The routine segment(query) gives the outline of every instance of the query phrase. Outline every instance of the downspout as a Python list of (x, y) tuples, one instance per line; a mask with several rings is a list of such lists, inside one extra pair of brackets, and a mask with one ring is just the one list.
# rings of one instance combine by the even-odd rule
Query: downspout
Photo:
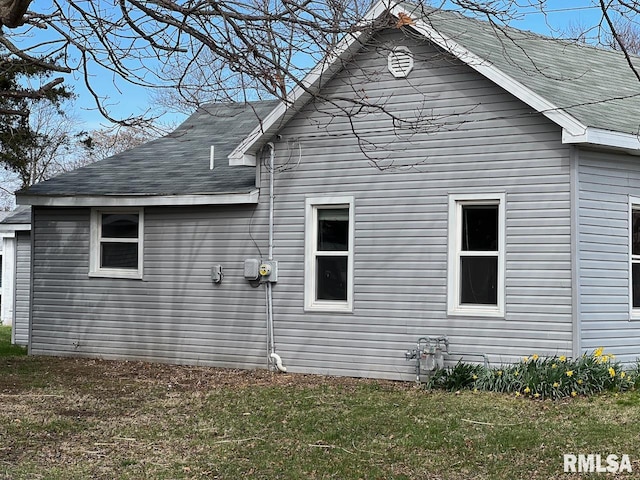
[[(283, 372), (288, 371), (283, 365), (281, 357), (275, 351), (275, 343), (273, 323), (273, 305), (272, 282), (268, 281), (265, 283), (266, 293), (267, 315), (267, 332), (269, 347), (269, 361), (274, 364), (278, 371)], [(273, 143), (269, 141), (268, 145), (270, 149), (269, 170), (269, 205), (268, 260), (273, 262), (274, 225), (274, 183), (275, 151), (275, 147)]]

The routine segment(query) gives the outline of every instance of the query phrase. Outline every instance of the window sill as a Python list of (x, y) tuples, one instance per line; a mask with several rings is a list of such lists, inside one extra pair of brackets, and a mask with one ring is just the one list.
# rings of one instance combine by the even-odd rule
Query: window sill
[(89, 277), (104, 278), (131, 279), (142, 280), (142, 272), (138, 271), (111, 269), (104, 269), (96, 271), (90, 271), (88, 274)]
[(310, 305), (305, 306), (304, 310), (310, 312), (337, 313), (353, 313), (353, 307), (350, 303), (344, 302), (317, 302)]
[(504, 318), (505, 314), (503, 309), (492, 307), (470, 306), (468, 307), (460, 307), (449, 309), (447, 313), (449, 317), (450, 316), (466, 316), (481, 317), (500, 318)]

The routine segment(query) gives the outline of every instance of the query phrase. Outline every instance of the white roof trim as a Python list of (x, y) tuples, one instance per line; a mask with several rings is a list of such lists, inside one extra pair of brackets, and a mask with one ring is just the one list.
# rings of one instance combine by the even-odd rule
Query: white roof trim
[[(422, 19), (416, 19), (413, 28), (475, 70), (536, 110), (541, 113), (560, 126), (575, 135), (584, 131), (587, 127), (572, 116), (500, 70), (488, 61), (474, 54), (453, 40), (438, 32)], [(397, 15), (403, 9), (395, 8), (393, 13)]]
[(7, 238), (13, 238), (14, 232), (19, 231), (27, 231), (31, 230), (30, 223), (21, 223), (17, 224), (0, 224), (0, 237)]
[(59, 196), (55, 197), (34, 195), (19, 195), (18, 203), (39, 206), (89, 207), (103, 206), (108, 207), (131, 207), (154, 206), (184, 206), (207, 205), (252, 204), (258, 204), (259, 190), (256, 189), (248, 193), (238, 194), (231, 193), (227, 194), (195, 195), (165, 195), (131, 196), (127, 195), (117, 196)]
[[(228, 156), (230, 166), (256, 166), (256, 155), (250, 151), (265, 132), (275, 125), (287, 112), (293, 106), (305, 96), (309, 96), (309, 92), (317, 90), (322, 84), (323, 78), (330, 78), (331, 69), (335, 67), (338, 60), (347, 54), (364, 32), (358, 31), (339, 42), (334, 51), (326, 60), (317, 64), (287, 96), (286, 100), (278, 105)], [(371, 8), (361, 23), (366, 24), (374, 20), (388, 10), (390, 5), (389, 0), (381, 0)]]
[(567, 144), (586, 144), (606, 146), (628, 150), (640, 150), (640, 138), (634, 135), (588, 127), (569, 114), (561, 108), (556, 106), (497, 68), (489, 62), (477, 56), (452, 40), (436, 31), (423, 20), (416, 20), (414, 28), (425, 36), (472, 68), (548, 118), (562, 128), (562, 143)]
[[(612, 147), (635, 151), (640, 150), (640, 138), (633, 135), (596, 129), (588, 127), (561, 108), (552, 103), (500, 70), (490, 62), (474, 54), (450, 38), (438, 32), (422, 19), (414, 19), (411, 27), (457, 58), (555, 123), (563, 129), (562, 143), (579, 143)], [(306, 92), (318, 87), (324, 73), (330, 70), (352, 47), (363, 33), (359, 32), (344, 39), (337, 47), (334, 54), (325, 62), (319, 64), (302, 80), (302, 84), (293, 89), (287, 100), (276, 107), (257, 128), (252, 131), (228, 157), (230, 166), (256, 166), (256, 156), (250, 151), (264, 133), (283, 117), (292, 106), (303, 97)], [(363, 23), (371, 22), (387, 11), (398, 18), (401, 12), (407, 16), (413, 18), (401, 5), (396, 4), (391, 0), (381, 0), (375, 4), (364, 18)]]
[(566, 144), (587, 144), (597, 146), (609, 146), (615, 148), (623, 149), (640, 155), (640, 136), (590, 127), (584, 130), (580, 135), (572, 135), (567, 130), (563, 130), (562, 142)]

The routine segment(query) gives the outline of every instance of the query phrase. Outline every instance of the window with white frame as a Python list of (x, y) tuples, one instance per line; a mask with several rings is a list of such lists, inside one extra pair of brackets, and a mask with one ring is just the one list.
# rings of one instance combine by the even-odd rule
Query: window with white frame
[(504, 249), (505, 241), (504, 218), (504, 208), (505, 198), (504, 194), (495, 195), (450, 196), (449, 207), (449, 263), (448, 286), (448, 311), (450, 315), (504, 316)]
[(640, 198), (632, 198), (630, 204), (630, 260), (630, 277), (629, 281), (630, 287), (630, 300), (631, 318), (640, 319)]
[(120, 278), (142, 278), (143, 240), (143, 209), (104, 210), (94, 209), (91, 214), (90, 276), (98, 276)]
[(352, 311), (353, 299), (353, 260), (354, 204), (353, 197), (328, 197), (324, 198), (310, 198), (306, 199), (305, 214), (305, 306), (306, 310), (331, 311)]

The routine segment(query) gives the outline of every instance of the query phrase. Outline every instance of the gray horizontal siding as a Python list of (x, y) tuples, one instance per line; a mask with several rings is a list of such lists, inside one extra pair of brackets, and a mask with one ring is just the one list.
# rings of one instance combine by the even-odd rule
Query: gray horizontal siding
[[(488, 354), (495, 363), (534, 353), (571, 353), (572, 336), (569, 151), (560, 144), (560, 129), (460, 64), (446, 58), (426, 45), (411, 44), (418, 60), (408, 79), (394, 79), (385, 72), (385, 60), (372, 53), (358, 59), (356, 70), (338, 75), (327, 88), (328, 97), (353, 96), (355, 91), (374, 102), (382, 96), (393, 115), (414, 118), (419, 110), (435, 115), (433, 129), (425, 122), (420, 133), (394, 130), (388, 117), (378, 114), (354, 118), (354, 133), (343, 113), (326, 103), (306, 108), (281, 131), (283, 141), (276, 143), (276, 157), (280, 167), (295, 166), (276, 175), (276, 210), (275, 257), (282, 261), (278, 284), (274, 291), (275, 327), (278, 350), (290, 370), (412, 379), (414, 365), (403, 357), (421, 335), (449, 335), (452, 350), (460, 354)], [(506, 315), (504, 319), (452, 317), (446, 315), (447, 281), (448, 195), (454, 193), (474, 194), (506, 192)], [(324, 195), (354, 195), (355, 203), (354, 312), (348, 314), (303, 312), (304, 198)], [(353, 133), (379, 147), (370, 153), (383, 169), (377, 169), (359, 147)], [(263, 169), (261, 188), (267, 190), (268, 174)], [(383, 40), (394, 42), (392, 35)]]
[[(145, 209), (144, 256), (144, 280), (131, 280), (89, 277), (89, 209), (35, 209), (35, 242), (32, 353), (39, 354), (92, 356), (253, 368), (266, 366), (264, 290), (251, 288), (243, 277), (243, 260), (258, 257), (250, 235), (251, 207), (203, 208)], [(223, 266), (225, 277), (221, 285), (212, 284), (210, 270), (215, 263)], [(259, 242), (264, 237), (259, 232), (252, 234)]]
[(579, 150), (579, 277), (581, 333), (582, 349), (590, 351), (602, 346), (609, 352), (616, 354), (618, 359), (625, 362), (635, 361), (640, 355), (640, 321), (630, 321), (629, 274), (629, 195), (640, 197), (640, 173), (636, 160), (627, 156), (597, 151)]
[(29, 232), (16, 232), (16, 271), (14, 301), (14, 316), (12, 337), (15, 344), (27, 346), (29, 342), (30, 303), (30, 289), (31, 241)]
[[(410, 44), (417, 61), (408, 79), (395, 79), (386, 71), (386, 56), (371, 48), (359, 55), (349, 70), (338, 74), (322, 92), (327, 97), (305, 107), (282, 130), (276, 143), (275, 257), (279, 262), (279, 282), (273, 287), (276, 347), (289, 371), (413, 380), (413, 362), (406, 362), (404, 354), (420, 336), (447, 334), (456, 358), (487, 353), (495, 363), (534, 353), (572, 353), (569, 150), (561, 145), (560, 129), (468, 68), (426, 45), (400, 36), (397, 30), (380, 38), (382, 42)], [(145, 209), (144, 280), (88, 278), (88, 209), (35, 209), (36, 242), (32, 348), (37, 353), (128, 358), (251, 368), (265, 365), (264, 289), (253, 289), (242, 277), (243, 259), (267, 254), (268, 172), (261, 166), (261, 195), (258, 207)], [(448, 195), (486, 193), (506, 193), (506, 315), (504, 319), (446, 316)], [(303, 306), (304, 276), (304, 198), (323, 195), (352, 195), (355, 199), (354, 312), (349, 314), (304, 312)], [(348, 120), (334, 104), (346, 104), (340, 98), (361, 95), (372, 103), (383, 103), (394, 116), (414, 122), (413, 129), (395, 130), (388, 115), (372, 112)], [(220, 263), (226, 275), (221, 286), (210, 283), (209, 266)], [(377, 147), (364, 154), (357, 139)]]

